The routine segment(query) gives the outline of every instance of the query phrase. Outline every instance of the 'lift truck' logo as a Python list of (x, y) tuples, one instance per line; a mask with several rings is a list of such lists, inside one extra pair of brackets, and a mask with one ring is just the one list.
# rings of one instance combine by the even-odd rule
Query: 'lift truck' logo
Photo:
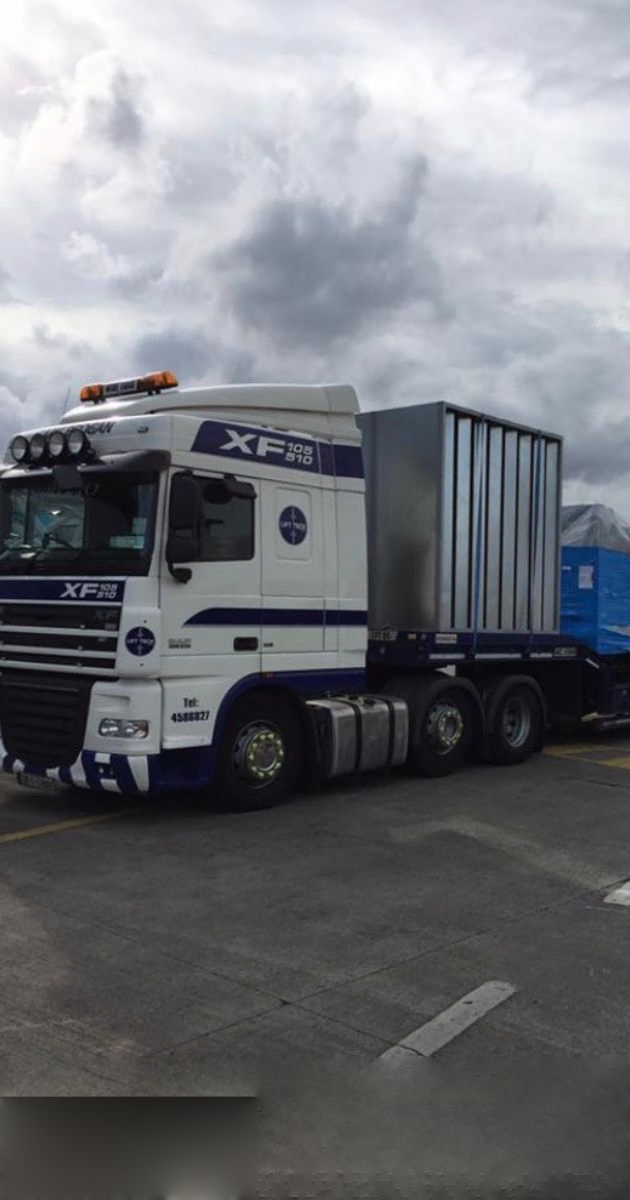
[(285, 541), (292, 545), (298, 545), (305, 539), (308, 528), (306, 516), (301, 509), (292, 505), (284, 508), (280, 514), (279, 521), (279, 528), (281, 535)]

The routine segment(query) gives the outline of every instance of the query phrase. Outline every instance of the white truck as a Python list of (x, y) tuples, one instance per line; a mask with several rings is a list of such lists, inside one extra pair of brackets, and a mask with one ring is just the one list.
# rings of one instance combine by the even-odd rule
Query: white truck
[(288, 797), (301, 781), (401, 765), (426, 775), (447, 774), (475, 751), (500, 763), (517, 762), (541, 746), (545, 723), (590, 711), (593, 684), (583, 649), (558, 632), (560, 442), (557, 438), (442, 404), (395, 409), (359, 418), (356, 394), (350, 386), (240, 386), (181, 389), (171, 372), (83, 388), (80, 404), (53, 426), (17, 434), (9, 444), (0, 484), (0, 747), (3, 768), (29, 787), (68, 785), (130, 794), (201, 788), (234, 809), (266, 806)]

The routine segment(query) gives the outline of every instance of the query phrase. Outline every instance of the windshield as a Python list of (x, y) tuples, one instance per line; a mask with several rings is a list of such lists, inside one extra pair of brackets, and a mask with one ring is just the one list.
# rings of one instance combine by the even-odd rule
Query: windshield
[(4, 480), (0, 488), (0, 573), (54, 573), (75, 566), (83, 573), (116, 572), (123, 574), (147, 574), (152, 547), (158, 475), (143, 473), (108, 472), (86, 475), (80, 488), (65, 491), (57, 488), (52, 477), (34, 479)]

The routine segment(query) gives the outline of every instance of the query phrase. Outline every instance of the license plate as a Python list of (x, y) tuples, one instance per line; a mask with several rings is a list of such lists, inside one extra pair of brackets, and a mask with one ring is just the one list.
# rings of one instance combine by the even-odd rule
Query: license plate
[(50, 793), (58, 793), (61, 789), (61, 784), (57, 780), (24, 772), (17, 773), (17, 781), (22, 786)]

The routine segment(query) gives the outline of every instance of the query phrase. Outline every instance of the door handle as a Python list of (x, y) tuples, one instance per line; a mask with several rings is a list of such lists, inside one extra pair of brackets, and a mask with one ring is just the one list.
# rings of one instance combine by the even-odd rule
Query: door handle
[(254, 637), (241, 636), (233, 639), (233, 649), (236, 651), (256, 651), (258, 648), (259, 642), (258, 638)]

